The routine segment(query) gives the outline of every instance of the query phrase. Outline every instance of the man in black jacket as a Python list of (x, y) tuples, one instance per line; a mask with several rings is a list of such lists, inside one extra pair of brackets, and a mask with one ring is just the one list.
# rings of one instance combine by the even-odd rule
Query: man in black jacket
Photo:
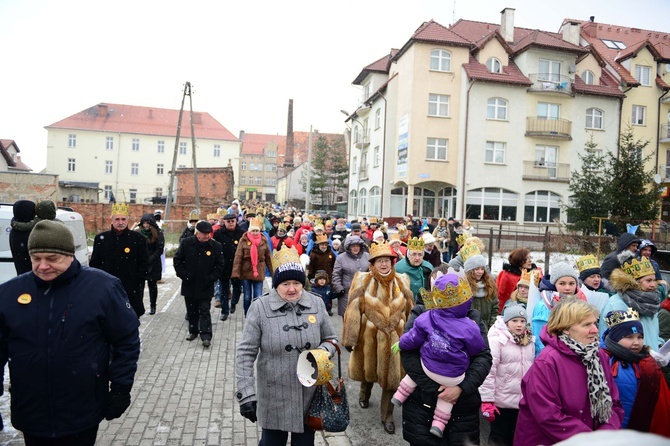
[(631, 233), (624, 233), (619, 238), (617, 242), (617, 248), (605, 257), (601, 266), (601, 277), (608, 280), (613, 270), (619, 268), (621, 265), (617, 257), (620, 253), (627, 249), (634, 253), (636, 253), (641, 240)]
[(220, 279), (224, 266), (223, 252), (221, 244), (215, 240), (211, 239), (212, 231), (212, 226), (209, 222), (202, 220), (195, 225), (195, 236), (188, 237), (181, 241), (173, 260), (173, 264), (177, 275), (182, 281), (181, 292), (185, 299), (189, 324), (189, 333), (185, 340), (190, 341), (195, 339), (200, 335), (203, 346), (207, 348), (211, 345), (212, 331), (210, 308), (215, 281)]
[[(234, 258), (238, 245), (240, 239), (245, 232), (237, 225), (237, 219), (236, 215), (231, 213), (226, 215), (222, 219), (222, 226), (214, 234), (214, 239), (219, 242), (222, 246), (224, 261), (225, 265), (221, 276), (218, 297), (221, 304), (221, 311), (220, 320), (225, 321), (230, 314), (234, 313), (241, 296), (242, 290), (241, 280), (236, 278), (231, 278)], [(232, 283), (232, 300), (229, 306), (230, 289)]]

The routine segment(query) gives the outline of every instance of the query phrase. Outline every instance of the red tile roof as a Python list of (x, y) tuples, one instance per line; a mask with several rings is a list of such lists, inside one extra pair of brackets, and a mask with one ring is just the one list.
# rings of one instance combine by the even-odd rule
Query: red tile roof
[(391, 49), (390, 53), (386, 55), (365, 67), (358, 75), (351, 84), (360, 85), (367, 76), (371, 73), (377, 73), (388, 74), (390, 66), (391, 60), (398, 51), (397, 49)]
[(532, 82), (523, 74), (513, 61), (510, 61), (508, 66), (503, 66), (503, 73), (493, 73), (489, 72), (486, 66), (478, 61), (471, 55), (468, 63), (463, 65), (463, 66), (469, 78), (486, 82), (492, 82), (508, 84), (512, 85), (531, 86)]
[[(17, 145), (14, 140), (8, 139), (0, 139), (0, 153), (5, 160), (8, 166), (8, 170), (15, 171), (32, 171), (32, 169), (24, 163), (22, 162), (20, 157), (18, 154), (20, 151)], [(10, 155), (8, 150), (10, 146), (14, 146), (14, 148), (17, 153), (16, 160), (12, 159), (11, 155)]]
[(600, 79), (600, 84), (598, 85), (584, 83), (584, 82), (579, 75), (575, 75), (575, 81), (572, 88), (575, 93), (588, 94), (602, 95), (616, 97), (625, 97), (624, 93), (619, 89), (617, 81), (610, 76), (605, 70), (603, 70)]
[(657, 86), (663, 90), (670, 90), (670, 85), (664, 81), (661, 77), (657, 75), (655, 81), (656, 79), (656, 82)]
[(264, 153), (264, 149), (268, 144), (273, 143), (277, 145), (277, 147), (285, 146), (286, 137), (282, 135), (276, 135), (256, 134), (244, 133), (241, 138), (242, 144), (241, 155), (261, 155)]
[[(172, 137), (176, 136), (179, 110), (157, 108), (116, 104), (101, 103), (48, 126), (46, 128), (55, 128), (120, 133), (140, 134)], [(194, 111), (194, 130), (196, 138), (207, 139), (237, 141), (235, 136), (208, 113)], [(183, 114), (180, 138), (191, 138), (189, 111), (185, 110)]]
[(413, 35), (391, 59), (396, 60), (416, 42), (441, 44), (457, 46), (473, 47), (472, 43), (455, 32), (431, 19), (429, 22), (425, 22), (417, 29)]

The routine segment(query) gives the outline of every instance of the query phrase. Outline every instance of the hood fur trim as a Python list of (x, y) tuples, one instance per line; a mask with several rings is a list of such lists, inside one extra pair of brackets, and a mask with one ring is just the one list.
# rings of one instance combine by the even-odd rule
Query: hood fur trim
[(637, 280), (619, 268), (616, 268), (611, 274), (609, 280), (609, 285), (612, 289), (618, 293), (622, 293), (631, 290), (642, 290)]

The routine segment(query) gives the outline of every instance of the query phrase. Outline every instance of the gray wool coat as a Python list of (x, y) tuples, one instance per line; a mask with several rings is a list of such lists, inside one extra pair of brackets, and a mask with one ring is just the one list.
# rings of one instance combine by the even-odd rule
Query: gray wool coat
[[(316, 388), (302, 386), (297, 377), (297, 363), (300, 351), (293, 349), (287, 351), (286, 346), (296, 346), (303, 348), (309, 343), (308, 349), (322, 348), (330, 352), (332, 359), (336, 361), (335, 347), (324, 340), (328, 339), (338, 341), (331, 321), (321, 298), (304, 290), (298, 302), (290, 303), (282, 300), (274, 288), (268, 293), (263, 295), (253, 301), (248, 311), (241, 340), (237, 347), (236, 362), (237, 399), (240, 404), (257, 400), (257, 416), (260, 427), (267, 429), (303, 433), (305, 417)], [(256, 360), (257, 378), (254, 378), (254, 364)], [(334, 368), (333, 378), (338, 371)]]
[[(350, 251), (350, 246), (354, 243), (360, 244), (361, 239), (357, 236), (348, 236), (344, 243), (345, 252), (337, 257), (334, 267), (332, 277), (334, 299), (335, 297), (338, 301), (338, 315), (343, 317), (347, 309), (349, 291), (354, 275), (358, 272), (365, 272), (369, 271), (369, 260), (370, 254), (362, 249), (357, 255), (353, 255)], [(343, 289), (345, 294), (341, 296), (337, 296)]]

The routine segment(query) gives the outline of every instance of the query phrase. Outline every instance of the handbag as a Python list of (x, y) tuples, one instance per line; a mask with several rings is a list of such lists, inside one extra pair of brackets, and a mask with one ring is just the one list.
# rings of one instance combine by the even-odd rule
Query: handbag
[(345, 387), (341, 372), (341, 353), (340, 348), (334, 341), (326, 340), (335, 346), (338, 358), (338, 370), (337, 387), (334, 387), (330, 381), (323, 385), (317, 387), (313, 398), (308, 409), (305, 423), (310, 429), (331, 432), (341, 432), (345, 431), (350, 421), (350, 414)]

